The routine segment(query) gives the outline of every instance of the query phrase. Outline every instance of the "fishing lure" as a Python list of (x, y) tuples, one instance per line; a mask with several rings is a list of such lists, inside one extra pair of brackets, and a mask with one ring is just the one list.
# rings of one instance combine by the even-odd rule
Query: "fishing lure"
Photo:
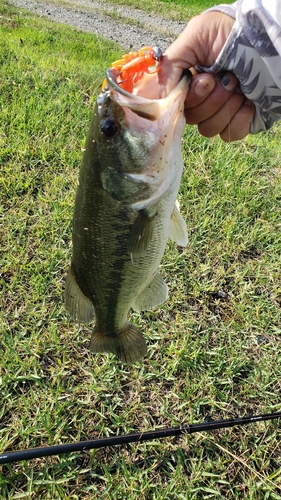
[[(131, 52), (124, 54), (120, 60), (113, 62), (111, 68), (117, 72), (117, 81), (120, 87), (130, 93), (132, 93), (135, 84), (142, 79), (145, 73), (153, 74), (158, 71), (157, 63), (163, 56), (162, 50), (158, 47), (153, 48), (148, 46), (143, 48), (138, 52)], [(106, 80), (103, 84), (103, 88), (106, 86)]]

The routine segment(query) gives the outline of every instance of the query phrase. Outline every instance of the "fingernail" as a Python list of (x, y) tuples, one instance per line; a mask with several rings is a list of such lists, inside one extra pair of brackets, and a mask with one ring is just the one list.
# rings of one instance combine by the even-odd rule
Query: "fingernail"
[(227, 75), (223, 75), (221, 79), (222, 86), (223, 84), (226, 88), (229, 85), (230, 81), (228, 76)]
[(229, 75), (227, 74), (225, 74), (221, 76), (220, 81), (224, 88), (228, 91), (232, 91), (235, 87), (237, 85), (237, 81), (233, 74), (233, 78)]
[(216, 83), (213, 77), (209, 77), (203, 76), (204, 77), (199, 77), (195, 84), (194, 85), (194, 92), (200, 97), (204, 97), (210, 94), (211, 92), (215, 87)]

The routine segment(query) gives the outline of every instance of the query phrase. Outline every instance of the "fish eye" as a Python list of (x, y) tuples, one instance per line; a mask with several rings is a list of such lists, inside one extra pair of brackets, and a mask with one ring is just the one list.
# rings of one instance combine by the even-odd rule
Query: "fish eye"
[(101, 130), (106, 137), (112, 137), (116, 135), (119, 132), (120, 128), (119, 123), (113, 119), (111, 118), (106, 118), (101, 124)]

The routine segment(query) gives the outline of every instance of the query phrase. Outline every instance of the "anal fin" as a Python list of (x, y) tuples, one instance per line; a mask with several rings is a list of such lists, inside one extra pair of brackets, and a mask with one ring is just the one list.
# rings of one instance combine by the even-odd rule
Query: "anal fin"
[(143, 311), (151, 309), (162, 303), (166, 301), (168, 296), (168, 287), (164, 280), (158, 271), (156, 272), (148, 286), (139, 294), (132, 305), (132, 308), (137, 311)]
[(104, 352), (111, 353), (117, 356), (117, 358), (124, 362), (131, 364), (139, 360), (146, 355), (147, 351), (146, 343), (143, 336), (132, 323), (127, 322), (124, 328), (119, 333), (105, 334), (100, 334), (95, 326), (91, 339), (89, 348), (93, 353)]
[(76, 279), (73, 267), (71, 266), (68, 272), (66, 280), (65, 289), (65, 306), (70, 315), (73, 320), (84, 323), (88, 323), (93, 320), (95, 314), (94, 307), (91, 301), (84, 294), (81, 290), (76, 280)]

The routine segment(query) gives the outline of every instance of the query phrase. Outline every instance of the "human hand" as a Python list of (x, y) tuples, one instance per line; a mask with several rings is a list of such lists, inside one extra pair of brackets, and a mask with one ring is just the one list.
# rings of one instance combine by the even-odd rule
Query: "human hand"
[(234, 74), (227, 72), (222, 76), (205, 73), (200, 74), (193, 77), (185, 103), (185, 111), (186, 123), (190, 125), (197, 125), (199, 133), (206, 137), (211, 137), (218, 135), (226, 142), (230, 142), (242, 139), (249, 134), (251, 122), (253, 118), (255, 110), (254, 104), (243, 95), (240, 91), (238, 81)]
[[(238, 81), (234, 75), (229, 72), (222, 77), (205, 73), (194, 76), (187, 97), (185, 105), (185, 116), (188, 124), (197, 124), (199, 132), (204, 136), (209, 137), (219, 134), (222, 139), (228, 142), (241, 139), (249, 133), (250, 126), (255, 110), (254, 106), (239, 90)], [(227, 39), (234, 23), (234, 19), (227, 15), (219, 12), (212, 12), (202, 14), (192, 19), (177, 40), (167, 49), (159, 66), (158, 80), (162, 90), (162, 95), (168, 94), (178, 83), (185, 68), (192, 68), (197, 65), (210, 67), (215, 61)], [(192, 73), (197, 74), (193, 68)]]

